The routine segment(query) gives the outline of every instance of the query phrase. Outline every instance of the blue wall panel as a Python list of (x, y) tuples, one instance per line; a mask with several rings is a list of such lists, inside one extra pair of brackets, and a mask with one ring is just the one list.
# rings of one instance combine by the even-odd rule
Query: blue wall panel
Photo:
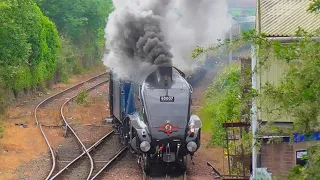
[(294, 142), (298, 142), (309, 141), (320, 141), (320, 132), (315, 132), (310, 135), (306, 135), (298, 133), (294, 134)]

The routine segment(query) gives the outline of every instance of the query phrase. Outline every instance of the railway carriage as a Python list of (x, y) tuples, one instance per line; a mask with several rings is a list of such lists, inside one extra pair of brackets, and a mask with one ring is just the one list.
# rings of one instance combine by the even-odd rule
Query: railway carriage
[(114, 128), (120, 135), (123, 144), (129, 148), (138, 157), (138, 161), (141, 165), (146, 174), (152, 164), (161, 164), (172, 165), (185, 169), (186, 167), (186, 155), (193, 156), (200, 146), (201, 124), (199, 117), (190, 113), (190, 109), (192, 101), (192, 88), (185, 78), (184, 73), (174, 67), (166, 67), (148, 66), (130, 77), (130, 80), (122, 78), (112, 71), (110, 73), (110, 90), (109, 95), (110, 111)]

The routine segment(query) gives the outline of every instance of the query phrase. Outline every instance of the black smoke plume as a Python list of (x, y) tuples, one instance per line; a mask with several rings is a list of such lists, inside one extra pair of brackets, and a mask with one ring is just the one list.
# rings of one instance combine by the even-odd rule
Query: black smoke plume
[(148, 7), (130, 3), (130, 5), (119, 7), (109, 17), (106, 30), (107, 37), (107, 47), (110, 51), (106, 58), (107, 64), (119, 71), (127, 71), (125, 72), (120, 72), (128, 75), (134, 72), (131, 71), (137, 71), (141, 63), (147, 63), (151, 65), (164, 66), (172, 66), (172, 59), (173, 55), (170, 51), (171, 48), (167, 42), (161, 27), (164, 18), (159, 15), (165, 13), (158, 7), (164, 7), (166, 4), (159, 4), (152, 9), (148, 9)]
[(228, 6), (226, 0), (113, 0), (115, 9), (109, 17), (105, 31), (106, 39), (106, 46), (108, 51), (103, 60), (106, 66), (113, 69), (119, 74), (129, 76), (133, 73), (147, 67), (145, 64), (156, 66), (174, 66), (185, 72), (187, 71), (191, 72), (198, 68), (206, 58), (194, 60), (190, 56), (193, 50), (197, 46), (209, 46), (215, 44), (218, 38), (224, 40), (231, 26), (231, 18), (228, 13)]

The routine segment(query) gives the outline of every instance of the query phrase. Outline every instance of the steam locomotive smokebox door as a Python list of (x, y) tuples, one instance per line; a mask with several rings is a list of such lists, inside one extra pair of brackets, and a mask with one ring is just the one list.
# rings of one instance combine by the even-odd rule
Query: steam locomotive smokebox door
[(166, 84), (170, 83), (170, 82), (172, 79), (172, 67), (158, 67), (157, 72), (157, 79), (158, 83), (162, 84), (162, 83)]

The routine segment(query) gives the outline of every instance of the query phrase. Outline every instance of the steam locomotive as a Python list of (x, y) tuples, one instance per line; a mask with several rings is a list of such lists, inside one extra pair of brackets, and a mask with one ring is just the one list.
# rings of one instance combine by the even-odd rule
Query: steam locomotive
[(136, 155), (143, 171), (147, 174), (153, 164), (164, 164), (168, 166), (172, 166), (179, 167), (185, 170), (186, 166), (186, 158), (188, 155), (193, 156), (200, 146), (201, 124), (199, 117), (190, 113), (190, 108), (192, 101), (191, 96), (193, 91), (191, 85), (186, 81), (184, 73), (174, 67), (163, 67), (154, 65), (147, 68), (143, 68), (133, 75), (128, 79), (124, 79), (114, 72), (110, 71), (109, 92), (109, 102), (110, 112), (114, 129), (120, 135), (122, 143), (129, 148), (132, 153)]

